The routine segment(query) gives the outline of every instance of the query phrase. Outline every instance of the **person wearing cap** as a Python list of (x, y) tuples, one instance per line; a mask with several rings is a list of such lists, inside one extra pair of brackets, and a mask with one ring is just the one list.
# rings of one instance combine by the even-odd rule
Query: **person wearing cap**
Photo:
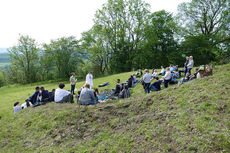
[(21, 110), (23, 109), (18, 105), (21, 103), (17, 102), (15, 103), (14, 104), (14, 108), (13, 106), (14, 111), (14, 115), (15, 114)]
[[(189, 75), (191, 75), (191, 71), (194, 65), (193, 56), (191, 56), (190, 55), (189, 60), (187, 67)], [(186, 74), (185, 73), (185, 75), (186, 75)]]
[(70, 78), (71, 90), (71, 94), (73, 94), (74, 96), (75, 92), (74, 94), (75, 87), (77, 80), (78, 79), (74, 76), (77, 75), (73, 72), (71, 77)]

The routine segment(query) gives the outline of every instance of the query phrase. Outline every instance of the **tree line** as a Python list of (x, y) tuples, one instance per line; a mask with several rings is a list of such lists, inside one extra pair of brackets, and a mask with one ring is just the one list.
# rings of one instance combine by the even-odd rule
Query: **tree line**
[(76, 72), (78, 76), (83, 77), (90, 70), (95, 76), (100, 75), (117, 73), (135, 70), (141, 68), (157, 68), (171, 64), (183, 65), (186, 56), (193, 55), (196, 65), (200, 65), (215, 62), (222, 64), (230, 61), (230, 0), (193, 0), (187, 3), (183, 3), (178, 6), (178, 14), (174, 16), (172, 13), (163, 10), (151, 13), (150, 9), (150, 5), (143, 0), (108, 0), (95, 14), (93, 27), (82, 34), (81, 38), (78, 41), (74, 36), (60, 38), (52, 41), (48, 44), (38, 45), (36, 41), (29, 36), (20, 36), (17, 45), (12, 47), (9, 52), (11, 63), (9, 70), (3, 72), (5, 82), (12, 83), (30, 83), (38, 81), (68, 78), (71, 72)]

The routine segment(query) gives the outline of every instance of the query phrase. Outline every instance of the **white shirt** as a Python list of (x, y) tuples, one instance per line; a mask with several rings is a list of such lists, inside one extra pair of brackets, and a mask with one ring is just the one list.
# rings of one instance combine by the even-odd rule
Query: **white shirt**
[(70, 79), (70, 83), (71, 85), (75, 85), (77, 81), (76, 77), (75, 76), (71, 76)]
[(15, 106), (14, 109), (14, 114), (15, 114), (21, 110), (23, 109), (19, 106)]
[(152, 75), (153, 77), (157, 77), (158, 76), (158, 72), (154, 72)]
[(150, 83), (151, 81), (152, 75), (150, 73), (146, 73), (145, 75), (144, 73), (143, 80), (145, 83)]
[(162, 77), (166, 80), (170, 80), (171, 78), (171, 72), (170, 71), (166, 71), (166, 74)]
[(63, 98), (64, 97), (70, 94), (70, 92), (66, 90), (58, 88), (58, 89), (55, 90), (55, 94), (54, 101), (57, 102), (61, 101)]
[(161, 73), (164, 73), (165, 69), (163, 67), (161, 70)]
[(187, 66), (187, 68), (193, 68), (194, 65), (194, 61), (193, 60), (189, 60), (189, 62)]
[(90, 84), (90, 88), (92, 88), (93, 84), (93, 75), (91, 74), (87, 74), (86, 77), (86, 83)]
[[(28, 107), (27, 106), (26, 102), (22, 104), (21, 107), (22, 108), (24, 109)], [(32, 104), (33, 103), (29, 102), (30, 106), (32, 106)]]

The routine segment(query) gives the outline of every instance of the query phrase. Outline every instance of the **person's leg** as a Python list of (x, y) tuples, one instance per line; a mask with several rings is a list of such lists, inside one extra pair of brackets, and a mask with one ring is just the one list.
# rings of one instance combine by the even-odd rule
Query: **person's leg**
[(72, 103), (73, 97), (71, 94), (68, 95), (62, 98), (63, 99), (56, 103), (61, 103), (68, 102)]
[(191, 75), (191, 72), (192, 68), (190, 68), (188, 69), (189, 75)]
[(160, 89), (158, 89), (154, 86), (152, 84), (151, 89), (154, 91), (158, 91)]
[(145, 92), (150, 93), (150, 83), (146, 83)]
[(185, 75), (184, 75), (185, 77), (188, 70), (186, 67), (184, 70)]
[(74, 94), (75, 85), (71, 85), (71, 94)]
[(167, 88), (168, 88), (168, 84), (169, 80), (164, 80), (164, 87)]

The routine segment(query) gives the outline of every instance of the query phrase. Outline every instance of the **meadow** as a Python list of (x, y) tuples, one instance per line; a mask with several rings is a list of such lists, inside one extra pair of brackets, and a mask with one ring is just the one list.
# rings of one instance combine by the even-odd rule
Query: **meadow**
[[(139, 83), (134, 89), (131, 98), (111, 101), (107, 103), (99, 104), (92, 106), (82, 106), (75, 104), (59, 104), (51, 103), (37, 107), (25, 109), (14, 115), (13, 112), (13, 103), (17, 101), (22, 102), (32, 94), (36, 85), (44, 85), (46, 89), (50, 90), (57, 87), (57, 83), (43, 83), (23, 85), (17, 85), (7, 86), (0, 89), (0, 152), (84, 152), (201, 152), (230, 152), (230, 68), (230, 64), (215, 67), (213, 76), (191, 81), (178, 88), (174, 85), (169, 86), (169, 88), (147, 94), (144, 93), (143, 88)], [(94, 79), (94, 87), (109, 81), (110, 85), (98, 90), (110, 89), (114, 88), (118, 78), (124, 83), (133, 72), (130, 72)], [(85, 82), (77, 82), (76, 86), (78, 90)], [(70, 89), (70, 85), (66, 81), (66, 89)]]

